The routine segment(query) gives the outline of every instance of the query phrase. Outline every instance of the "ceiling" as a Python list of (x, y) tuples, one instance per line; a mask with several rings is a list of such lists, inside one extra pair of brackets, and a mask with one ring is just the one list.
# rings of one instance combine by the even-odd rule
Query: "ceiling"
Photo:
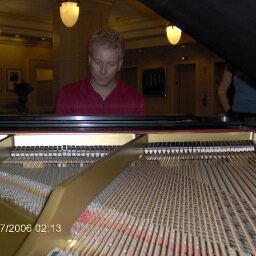
[[(127, 41), (129, 42), (129, 48), (142, 47), (147, 47), (159, 45), (164, 45), (168, 44), (165, 34), (165, 28), (167, 21), (137, 0), (116, 0), (112, 7), (109, 20), (110, 27), (122, 33)], [(39, 38), (52, 38), (52, 15), (53, 5), (55, 0), (14, 0), (8, 1), (4, 0), (0, 0), (0, 31), (2, 35), (12, 36), (18, 34)], [(183, 33), (182, 38), (182, 42), (188, 42), (193, 41), (193, 39)], [(106, 0), (101, 0), (101, 2), (108, 1)], [(100, 1), (98, 0), (89, 0), (92, 1)]]
[[(8, 1), (4, 0), (0, 0), (0, 12), (7, 13), (15, 14), (34, 17), (47, 20), (52, 20), (52, 14), (53, 2), (58, 0), (14, 0)], [(136, 18), (144, 16), (150, 16), (155, 14), (154, 12), (144, 5), (138, 1), (134, 0), (115, 0), (111, 13), (114, 18)], [(101, 2), (109, 2), (107, 1), (101, 0)], [(84, 1), (86, 0), (79, 0)], [(89, 0), (92, 1), (94, 0)]]
[(15, 14), (34, 17), (47, 20), (51, 20), (52, 18), (52, 12), (51, 12), (53, 0), (14, 0), (8, 1), (4, 0), (0, 0), (0, 12), (3, 13)]

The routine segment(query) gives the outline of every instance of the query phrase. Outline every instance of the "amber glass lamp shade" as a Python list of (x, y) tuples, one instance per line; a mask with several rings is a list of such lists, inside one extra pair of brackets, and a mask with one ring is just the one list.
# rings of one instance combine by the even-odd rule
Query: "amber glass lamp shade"
[(181, 31), (178, 27), (171, 25), (170, 25), (166, 27), (166, 34), (169, 42), (173, 45), (177, 44), (180, 40), (181, 36)]
[(76, 23), (78, 19), (79, 15), (79, 4), (78, 0), (61, 0), (60, 3), (60, 13), (61, 19), (65, 26), (70, 27), (74, 26)]

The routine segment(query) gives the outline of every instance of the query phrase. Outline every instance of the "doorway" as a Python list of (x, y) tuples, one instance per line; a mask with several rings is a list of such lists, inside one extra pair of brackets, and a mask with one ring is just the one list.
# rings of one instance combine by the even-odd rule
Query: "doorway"
[(51, 61), (45, 60), (35, 60), (31, 59), (29, 62), (29, 77), (30, 83), (33, 88), (33, 91), (29, 97), (29, 111), (33, 113), (53, 113), (55, 104), (54, 99), (53, 76), (53, 65)]
[(196, 112), (196, 64), (176, 64), (174, 68), (174, 113), (177, 114), (193, 114), (193, 116)]

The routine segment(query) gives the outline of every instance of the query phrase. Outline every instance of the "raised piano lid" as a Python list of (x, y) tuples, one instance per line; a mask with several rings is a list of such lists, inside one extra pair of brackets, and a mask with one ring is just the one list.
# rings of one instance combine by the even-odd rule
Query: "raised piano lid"
[(191, 36), (200, 43), (204, 45), (228, 62), (233, 64), (240, 70), (256, 81), (255, 63), (256, 55), (256, 35), (255, 31), (256, 25), (256, 20), (255, 16), (256, 10), (256, 0), (235, 0), (231, 1), (215, 0), (199, 0), (195, 1), (185, 0), (167, 0), (163, 1), (155, 0), (138, 0), (167, 20), (178, 26), (182, 31)]

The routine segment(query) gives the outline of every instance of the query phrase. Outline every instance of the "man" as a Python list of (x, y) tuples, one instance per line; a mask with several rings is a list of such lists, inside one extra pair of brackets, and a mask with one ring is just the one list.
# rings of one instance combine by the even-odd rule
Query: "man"
[(124, 43), (122, 37), (114, 31), (109, 29), (104, 29), (93, 34), (93, 35), (89, 42), (89, 59), (88, 57), (90, 74), (82, 80), (65, 86), (60, 90), (57, 101), (56, 108), (56, 114), (75, 115), (140, 115), (145, 113), (145, 106), (143, 96), (136, 91), (133, 87), (127, 85), (122, 81), (120, 80), (118, 75), (123, 62), (124, 52)]

